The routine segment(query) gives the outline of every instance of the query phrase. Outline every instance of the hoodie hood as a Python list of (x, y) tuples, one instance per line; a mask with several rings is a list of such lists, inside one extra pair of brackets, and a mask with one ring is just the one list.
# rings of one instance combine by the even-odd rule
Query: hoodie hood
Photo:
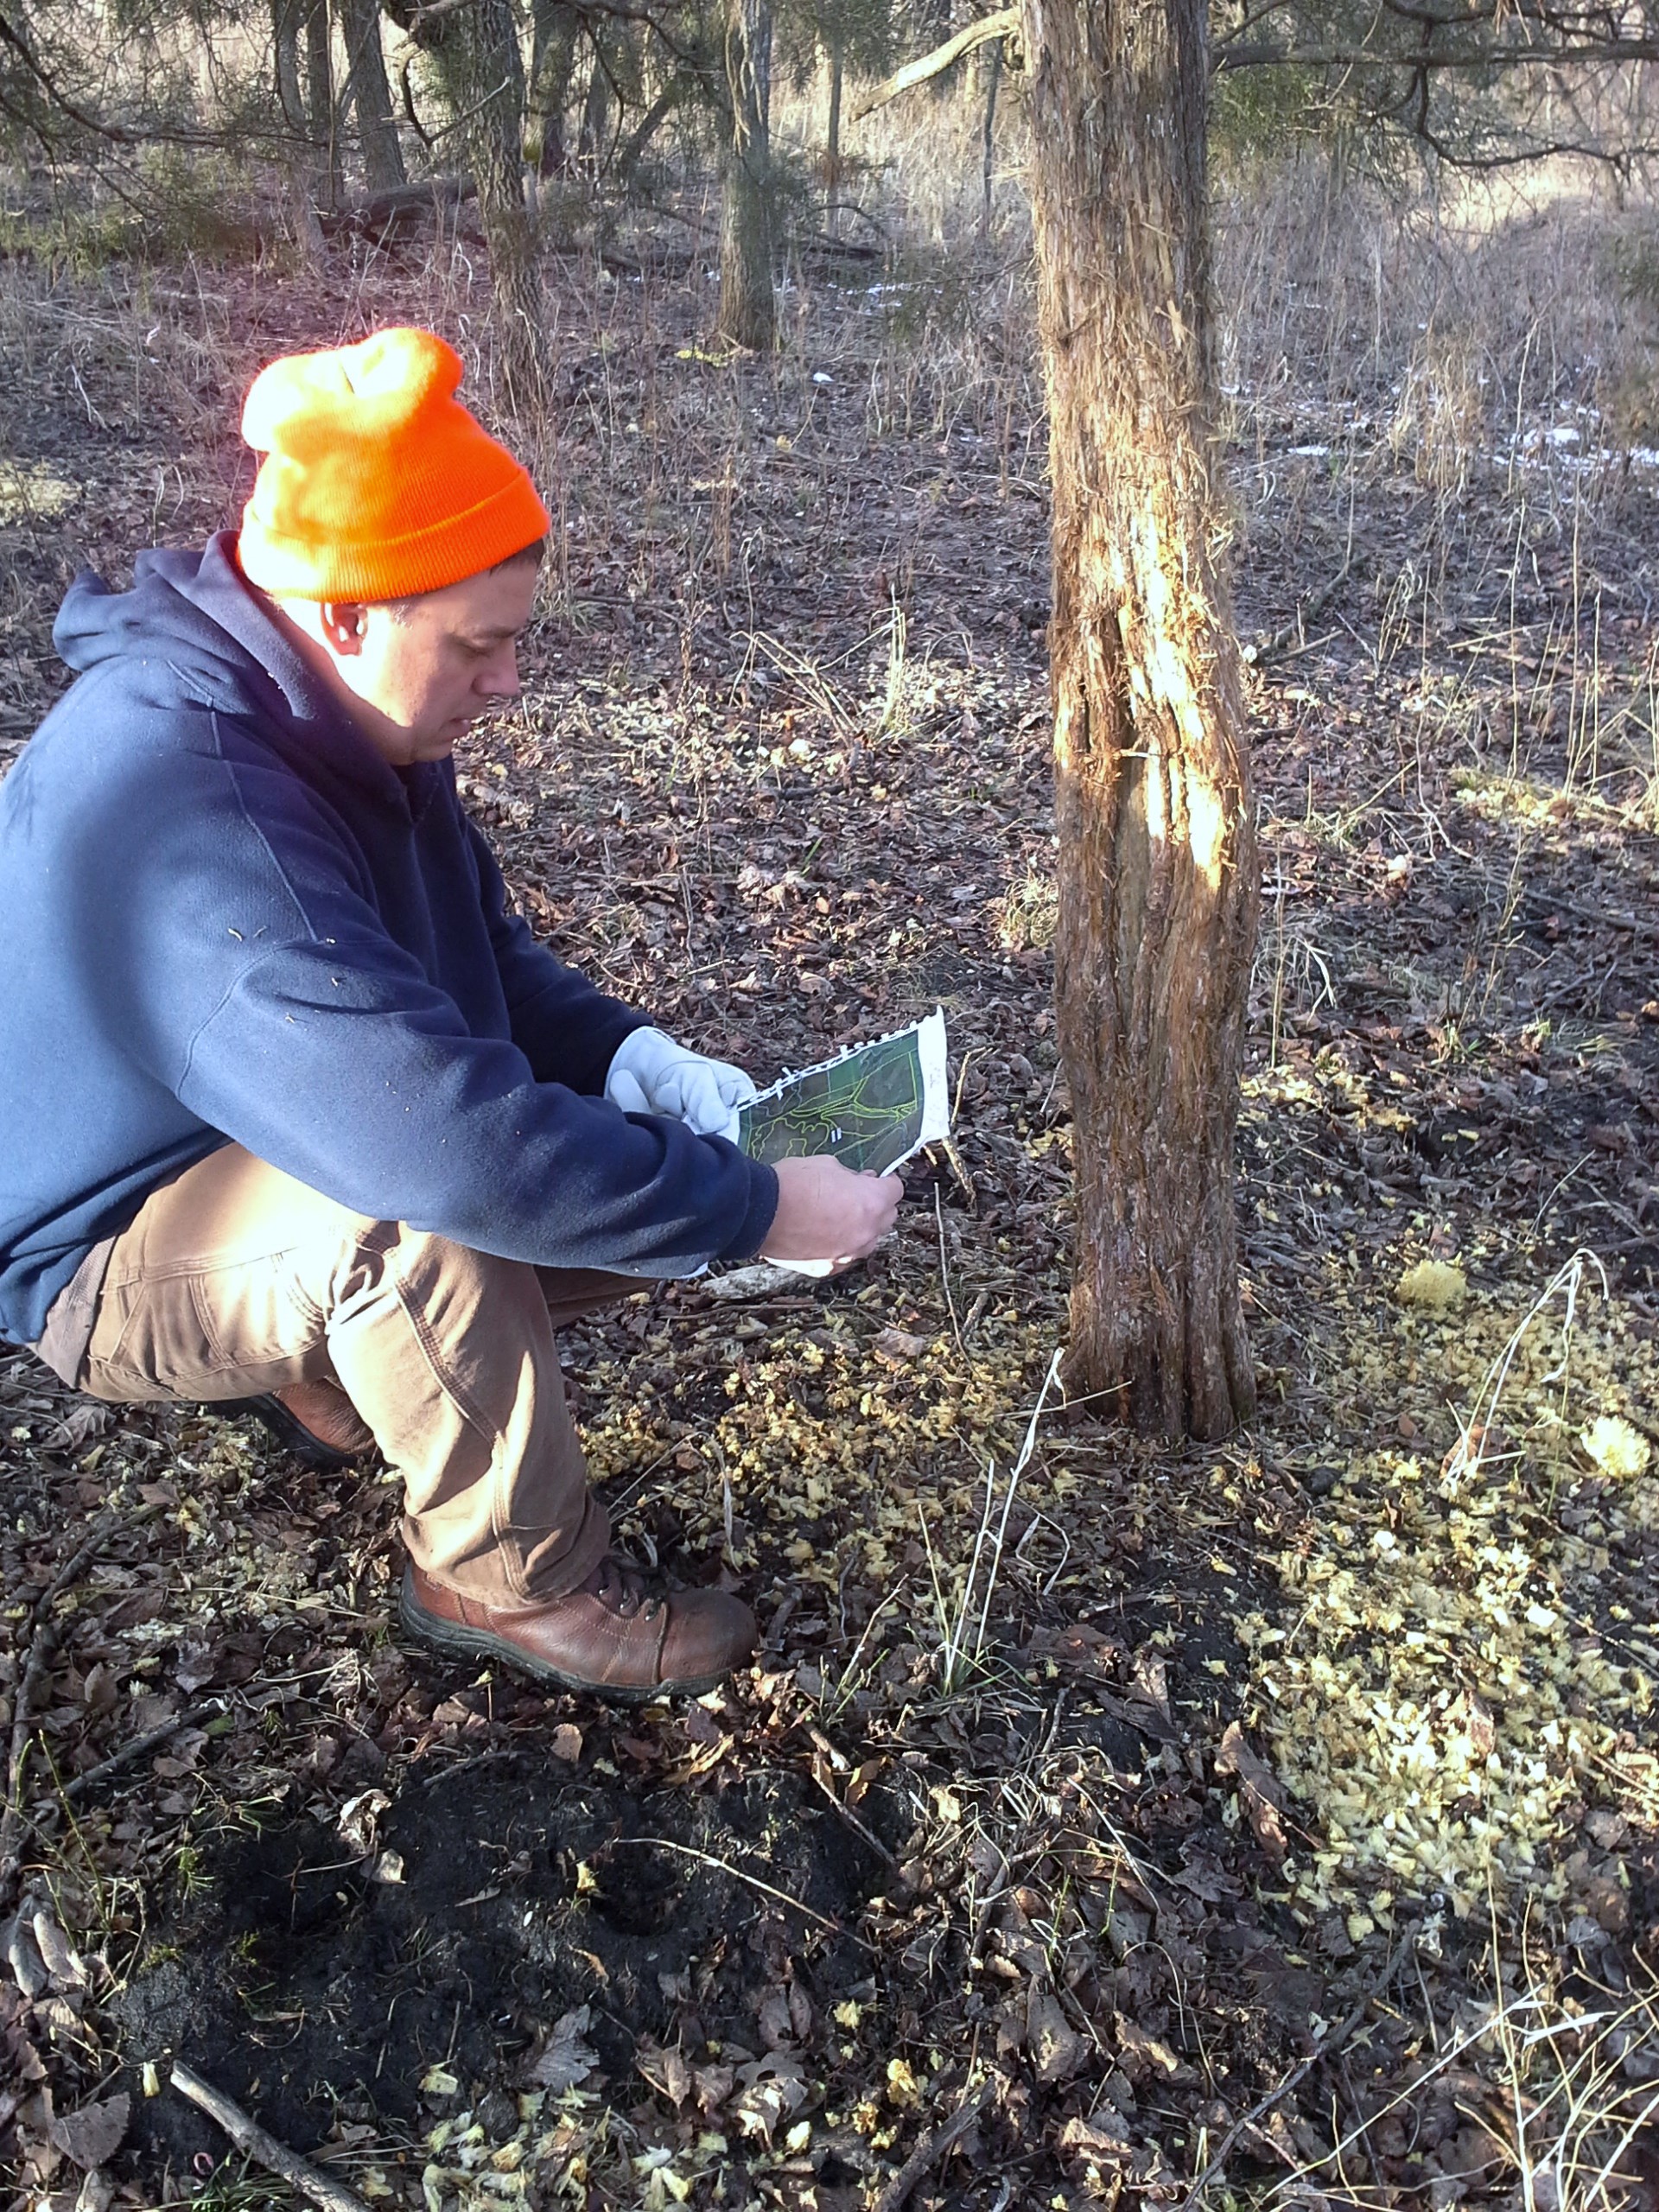
[(333, 766), (381, 787), (396, 774), (373, 750), (293, 642), (268, 598), (242, 575), (236, 559), (236, 533), (218, 532), (202, 550), (153, 549), (139, 555), (130, 589), (117, 591), (93, 571), (81, 571), (70, 588), (54, 626), (54, 644), (65, 664), (79, 677), (124, 658), (164, 667), (175, 688), (200, 705), (226, 713), (250, 712), (331, 755)]

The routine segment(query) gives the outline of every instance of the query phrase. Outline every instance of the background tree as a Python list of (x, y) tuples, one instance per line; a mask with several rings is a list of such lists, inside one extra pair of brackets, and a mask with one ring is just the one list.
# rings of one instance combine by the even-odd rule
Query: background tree
[(493, 305), (500, 362), (511, 402), (518, 407), (535, 407), (544, 396), (543, 302), (536, 241), (522, 183), (525, 79), (516, 20), (507, 0), (390, 0), (386, 10), (428, 55), (452, 118), (452, 125), (477, 188), (478, 204), (490, 257)]
[(1223, 72), (1223, 119), (1271, 104), (1276, 143), (1289, 134), (1327, 139), (1338, 132), (1375, 162), (1409, 146), (1457, 168), (1508, 166), (1560, 153), (1590, 156), (1625, 168), (1659, 151), (1659, 133), (1636, 69), (1659, 58), (1659, 5), (1649, 0), (1223, 0), (1213, 10), (1214, 65)]
[(772, 25), (771, 0), (724, 0), (723, 83), (728, 111), (728, 136), (723, 161), (718, 334), (734, 343), (760, 351), (772, 346), (776, 327), (772, 278), (769, 113)]
[(798, 92), (805, 91), (822, 66), (828, 81), (824, 150), (821, 173), (825, 189), (826, 226), (832, 233), (836, 229), (844, 168), (842, 138), (846, 85), (849, 75), (878, 75), (892, 67), (899, 39), (893, 0), (788, 0), (779, 14), (776, 33), (777, 69)]
[(395, 188), (405, 181), (406, 173), (391, 106), (385, 60), (378, 0), (339, 0), (340, 22), (347, 61), (347, 86), (363, 160), (365, 181), (371, 194)]
[(563, 129), (563, 111), (575, 60), (581, 20), (578, 10), (566, 0), (532, 0), (531, 62), (527, 81), (524, 156), (533, 173), (540, 177), (556, 174), (565, 166), (566, 152)]
[(1239, 1295), (1233, 1179), (1234, 1123), (1258, 893), (1238, 659), (1223, 571), (1205, 149), (1208, 62), (1204, 0), (1026, 0), (1039, 320), (1050, 409), (1053, 495), (1052, 673), (1059, 848), (1056, 981), (1058, 1033), (1074, 1113), (1078, 1221), (1071, 1351), (1077, 1386), (1114, 1400), (1141, 1428), (1214, 1439), (1254, 1412), (1254, 1382)]

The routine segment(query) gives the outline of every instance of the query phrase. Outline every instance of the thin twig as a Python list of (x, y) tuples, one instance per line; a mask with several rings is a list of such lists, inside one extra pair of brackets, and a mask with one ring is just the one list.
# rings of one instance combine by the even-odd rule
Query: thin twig
[(104, 1516), (35, 1601), (28, 1654), (16, 1695), (3, 1808), (0, 1813), (0, 1911), (8, 1904), (21, 1867), (22, 1835), (25, 1825), (22, 1806), (23, 1783), (37, 1698), (60, 1630), (50, 1614), (52, 1605), (127, 1517), (148, 1517), (152, 1507), (141, 1516), (124, 1516), (115, 1512)]
[(895, 1873), (899, 1872), (899, 1862), (868, 1825), (836, 1793), (822, 1771), (818, 1759), (815, 1758), (807, 1770), (810, 1777), (841, 1819), (854, 1834)]
[(721, 1872), (799, 1913), (836, 1936), (852, 1936), (852, 1940), (867, 1948), (871, 1948), (849, 1929), (805, 1904), (718, 1856), (660, 1837), (639, 1835), (613, 1839), (613, 1844), (632, 1844), (675, 1852)]
[(1267, 637), (1256, 639), (1247, 650), (1244, 657), (1251, 664), (1259, 666), (1306, 632), (1306, 627), (1324, 612), (1345, 582), (1352, 568), (1353, 556), (1351, 550), (1338, 572), (1300, 605), (1294, 619)]
[(99, 1783), (203, 1719), (219, 1717), (224, 1711), (222, 1701), (215, 1698), (187, 1708), (181, 1714), (130, 1740), (93, 1766), (71, 1777), (60, 1789), (63, 1802), (73, 1802)]
[(939, 1185), (936, 1181), (934, 1189), (942, 1284), (953, 1333), (959, 1349), (966, 1352), (950, 1282), (945, 1236)]
[(1290, 2095), (1319, 2062), (1333, 2055), (1361, 2025), (1372, 2003), (1385, 1993), (1414, 1942), (1414, 1933), (1406, 1936), (1394, 1950), (1381, 1974), (1347, 2016), (1228, 2130), (1214, 2156), (1194, 2181), (1177, 2212), (1193, 2212), (1207, 2187), (1224, 2174), (1227, 2162), (1240, 2139)]
[(996, 2086), (997, 2075), (990, 2074), (964, 2098), (955, 2114), (920, 2144), (877, 2199), (872, 2212), (899, 2212), (919, 2180), (946, 2155), (977, 2120)]
[(168, 2076), (173, 2088), (207, 2113), (228, 2134), (236, 2146), (267, 2171), (283, 2179), (324, 2212), (370, 2212), (365, 2200), (346, 2186), (320, 2171), (315, 2166), (271, 2136), (226, 2095), (207, 2083), (186, 2065), (175, 2062)]

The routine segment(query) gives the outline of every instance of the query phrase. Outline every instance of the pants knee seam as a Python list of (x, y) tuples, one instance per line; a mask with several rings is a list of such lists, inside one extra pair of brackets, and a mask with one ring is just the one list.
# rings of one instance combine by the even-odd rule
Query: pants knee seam
[(501, 1458), (506, 1438), (499, 1425), (485, 1418), (470, 1396), (451, 1375), (423, 1313), (410, 1302), (402, 1281), (396, 1281), (396, 1294), (436, 1383), (458, 1409), (462, 1419), (490, 1444), (489, 1498), (492, 1532), (505, 1578), (516, 1597), (527, 1597), (528, 1586), (518, 1561), (507, 1541), (507, 1524), (502, 1492), (505, 1472)]

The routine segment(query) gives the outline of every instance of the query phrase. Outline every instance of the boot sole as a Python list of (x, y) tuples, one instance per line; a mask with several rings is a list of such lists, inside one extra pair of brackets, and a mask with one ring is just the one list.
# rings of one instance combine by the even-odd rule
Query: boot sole
[(676, 1678), (646, 1688), (634, 1688), (585, 1679), (541, 1662), (503, 1638), (487, 1632), (443, 1621), (427, 1612), (412, 1595), (407, 1573), (399, 1593), (398, 1618), (401, 1630), (409, 1638), (448, 1656), (496, 1659), (537, 1683), (621, 1705), (644, 1704), (671, 1696), (701, 1696), (717, 1687), (731, 1671), (730, 1668), (697, 1678)]

